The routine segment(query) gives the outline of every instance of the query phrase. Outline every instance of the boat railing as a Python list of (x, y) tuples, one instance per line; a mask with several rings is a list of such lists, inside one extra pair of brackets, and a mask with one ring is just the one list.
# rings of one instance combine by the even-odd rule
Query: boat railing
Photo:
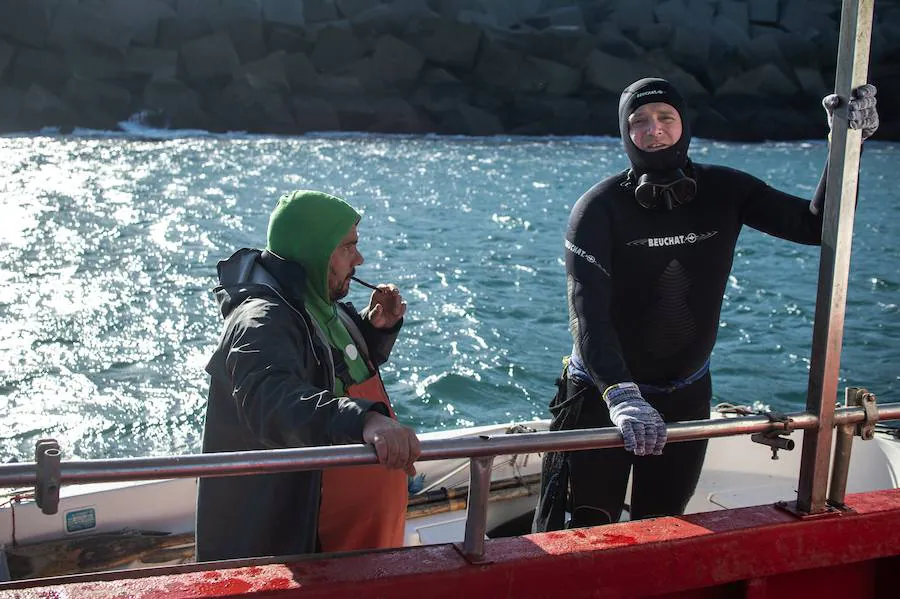
[[(62, 461), (60, 448), (55, 440), (46, 439), (37, 442), (35, 462), (0, 464), (0, 488), (34, 486), (36, 501), (44, 513), (53, 514), (58, 509), (60, 487), (64, 484), (81, 484), (102, 482), (249, 475), (375, 464), (378, 458), (370, 445), (348, 445), (149, 457)], [(486, 435), (422, 441), (420, 460), (470, 458), (466, 524), (462, 552), (469, 560), (478, 561), (483, 556), (492, 465), (495, 456), (553, 451), (567, 451), (619, 447), (623, 445), (622, 436), (615, 427), (564, 431), (525, 432), (514, 434)], [(668, 443), (753, 434), (754, 440), (774, 448), (789, 448), (785, 435), (797, 430), (816, 431), (820, 425), (818, 416), (807, 412), (784, 414), (770, 413), (675, 423), (667, 425)], [(875, 396), (863, 389), (847, 388), (847, 406), (834, 410), (833, 425), (838, 431), (829, 501), (830, 509), (839, 509), (844, 500), (852, 437), (871, 438), (875, 424), (882, 420), (900, 420), (900, 402), (877, 406)]]

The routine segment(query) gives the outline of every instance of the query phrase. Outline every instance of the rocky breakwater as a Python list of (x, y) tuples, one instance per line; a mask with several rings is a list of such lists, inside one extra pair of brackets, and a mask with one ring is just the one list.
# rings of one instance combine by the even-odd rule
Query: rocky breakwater
[[(451, 0), (0, 0), (0, 132), (25, 131), (44, 127), (113, 129), (128, 116), (148, 109), (161, 126), (290, 134), (329, 130), (403, 133), (506, 134), (617, 134), (616, 107), (621, 88), (639, 77), (654, 75), (672, 79), (688, 99), (695, 133), (703, 137), (744, 140), (818, 138), (826, 131), (819, 100), (833, 86), (841, 5), (835, 0)], [(900, 0), (877, 0), (869, 78), (878, 85), (882, 122), (879, 139), (900, 138)]]

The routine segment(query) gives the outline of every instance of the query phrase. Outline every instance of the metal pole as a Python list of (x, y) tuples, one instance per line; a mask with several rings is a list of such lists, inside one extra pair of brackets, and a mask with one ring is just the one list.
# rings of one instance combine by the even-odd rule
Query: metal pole
[[(831, 475), (831, 481), (828, 492), (828, 505), (835, 507), (840, 507), (844, 505), (853, 441), (856, 425), (852, 424), (845, 424), (836, 427), (836, 435), (833, 464)], [(849, 406), (859, 389), (847, 387), (845, 394), (845, 405)]]
[(470, 483), (468, 497), (463, 553), (469, 560), (480, 561), (484, 553), (484, 543), (486, 532), (487, 513), (493, 457), (479, 457), (470, 459)]
[[(60, 482), (69, 484), (207, 476), (229, 476), (318, 469), (340, 466), (363, 465), (377, 463), (373, 448), (361, 445), (336, 446), (201, 454), (145, 458), (126, 458), (95, 460), (69, 460), (60, 462)], [(613, 428), (484, 436), (422, 441), (421, 461), (441, 459), (503, 455), (549, 451), (569, 451), (623, 446), (622, 436)], [(676, 442), (784, 430), (784, 423), (772, 423), (766, 416), (744, 416), (672, 424), (668, 426), (668, 442)], [(0, 464), (0, 488), (30, 486), (36, 483), (36, 463)], [(835, 424), (861, 423), (867, 419), (863, 408), (841, 408), (835, 415)], [(788, 415), (791, 430), (816, 428), (816, 416), (803, 412)], [(878, 419), (883, 420), (900, 420), (900, 403), (879, 405)]]
[(818, 417), (818, 427), (804, 434), (798, 490), (797, 508), (801, 513), (814, 514), (824, 511), (830, 457), (834, 411), (837, 394), (856, 195), (862, 132), (848, 129), (847, 106), (852, 89), (866, 82), (873, 14), (874, 0), (843, 0), (835, 86), (835, 92), (843, 101), (834, 114), (829, 155), (824, 221), (806, 410)]

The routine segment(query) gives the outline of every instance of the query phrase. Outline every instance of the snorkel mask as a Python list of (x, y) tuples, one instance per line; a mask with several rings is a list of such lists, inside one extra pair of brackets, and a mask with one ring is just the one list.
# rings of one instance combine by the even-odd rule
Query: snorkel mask
[[(631, 164), (630, 178), (635, 182), (635, 198), (639, 205), (652, 210), (671, 210), (690, 201), (695, 197), (697, 189), (696, 181), (685, 174), (689, 167), (688, 152), (691, 136), (688, 121), (684, 118), (686, 103), (679, 93), (667, 80), (656, 78), (644, 78), (628, 86), (622, 93), (619, 103), (619, 116), (620, 132), (625, 151)], [(631, 140), (628, 119), (641, 105), (662, 101), (676, 109), (682, 117), (682, 135), (672, 146), (653, 152), (641, 151)]]
[(697, 185), (694, 179), (685, 175), (681, 168), (676, 170), (662, 173), (653, 171), (642, 174), (637, 180), (634, 193), (636, 201), (643, 207), (654, 211), (671, 210), (692, 200), (696, 194)]

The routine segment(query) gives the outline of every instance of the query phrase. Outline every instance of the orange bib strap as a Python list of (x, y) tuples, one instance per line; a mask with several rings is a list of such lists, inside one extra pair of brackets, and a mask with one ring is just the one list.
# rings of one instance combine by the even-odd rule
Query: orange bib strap
[[(408, 499), (407, 477), (404, 471), (388, 468), (380, 465), (333, 468), (323, 471), (318, 533), (322, 551), (329, 552), (396, 547), (403, 546), (405, 518)], [(377, 371), (375, 375), (358, 384), (350, 386), (346, 391), (347, 396), (382, 403), (387, 406), (391, 417), (395, 416), (381, 378)]]

